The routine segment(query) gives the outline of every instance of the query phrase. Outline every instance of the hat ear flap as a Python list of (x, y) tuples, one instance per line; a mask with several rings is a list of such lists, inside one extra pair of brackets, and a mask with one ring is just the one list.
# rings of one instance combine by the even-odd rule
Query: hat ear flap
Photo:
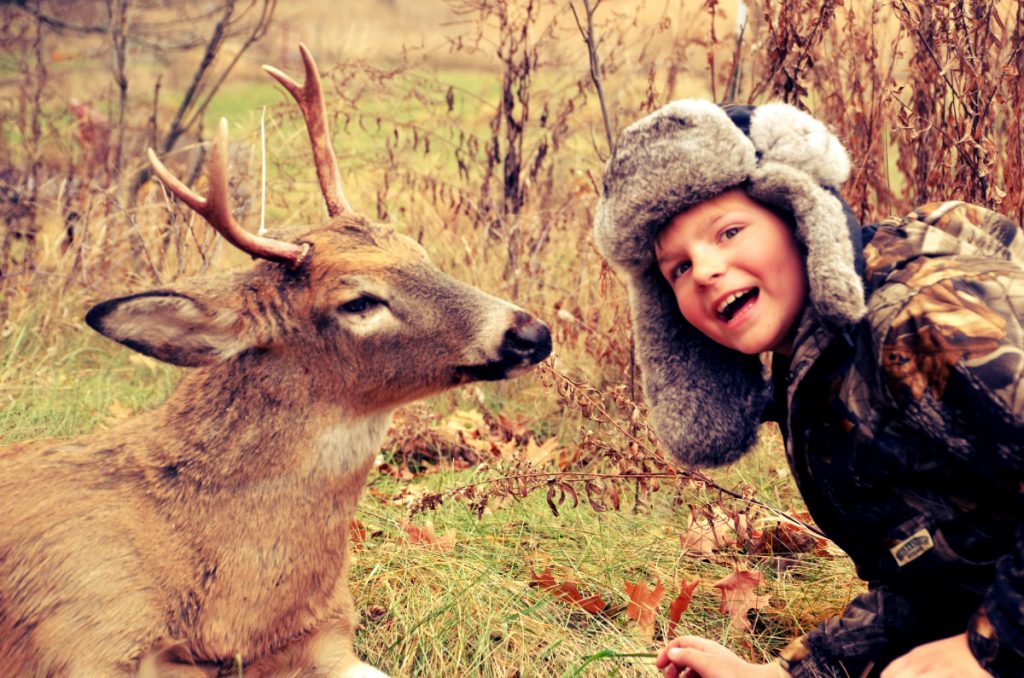
[(92, 308), (85, 317), (87, 324), (101, 334), (141, 353), (178, 366), (194, 367), (212, 364), (234, 356), (249, 347), (244, 340), (237, 314), (222, 310), (223, 302), (212, 304), (195, 297), (172, 291), (154, 291), (105, 301)]
[(682, 317), (673, 294), (657, 269), (653, 267), (629, 280), (637, 359), (641, 368), (646, 401), (649, 405), (652, 423), (662, 445), (686, 466), (718, 466), (733, 462), (745, 453), (755, 441), (761, 413), (765, 410), (771, 397), (771, 385), (765, 378), (759, 357), (743, 355), (719, 345), (694, 328)]
[(748, 186), (749, 195), (757, 200), (780, 207), (793, 215), (797, 228), (796, 238), (805, 246), (807, 253), (806, 265), (811, 301), (819, 318), (841, 325), (857, 323), (866, 313), (864, 285), (856, 266), (857, 252), (861, 245), (859, 235), (849, 227), (846, 210), (836, 195), (818, 185), (805, 173), (788, 165), (771, 161), (763, 163), (752, 173)]

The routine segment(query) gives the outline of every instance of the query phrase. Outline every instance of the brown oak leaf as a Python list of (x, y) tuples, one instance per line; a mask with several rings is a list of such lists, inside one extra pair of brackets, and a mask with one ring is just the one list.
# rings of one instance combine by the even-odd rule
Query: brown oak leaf
[(779, 522), (755, 534), (751, 543), (750, 552), (757, 554), (792, 554), (808, 552), (813, 552), (818, 555), (827, 555), (827, 542), (825, 538), (818, 536), (799, 526), (789, 522)]
[(680, 545), (684, 552), (695, 555), (709, 555), (715, 551), (736, 545), (735, 531), (732, 523), (727, 515), (719, 509), (711, 516), (692, 517), (686, 531), (680, 534)]
[(691, 582), (682, 581), (681, 586), (681, 594), (670, 604), (669, 613), (668, 639), (675, 637), (675, 629), (682, 615), (688, 608), (692, 600), (693, 594), (700, 582), (699, 578)]
[(653, 591), (649, 590), (645, 582), (634, 583), (626, 582), (625, 589), (630, 601), (626, 610), (626, 615), (634, 621), (643, 634), (649, 637), (653, 637), (655, 629), (655, 623), (658, 606), (664, 595), (664, 588), (659, 580)]
[(537, 574), (531, 570), (531, 580), (530, 585), (538, 587), (553, 594), (559, 600), (571, 606), (578, 606), (591, 614), (600, 614), (606, 610), (607, 605), (598, 595), (584, 596), (579, 590), (575, 582), (570, 581), (556, 582), (549, 568), (545, 567), (541, 573)]
[(454, 550), (456, 534), (455, 530), (450, 530), (440, 537), (436, 535), (431, 521), (427, 521), (423, 527), (419, 527), (407, 522), (402, 525), (407, 534), (411, 544), (417, 545), (442, 551), (450, 551)]
[(762, 608), (768, 605), (770, 596), (759, 596), (753, 592), (756, 587), (764, 582), (764, 575), (757, 571), (742, 570), (736, 571), (713, 584), (713, 587), (721, 589), (722, 598), (719, 611), (730, 616), (730, 624), (732, 628), (741, 631), (750, 631), (752, 626), (747, 616), (749, 610)]
[(527, 441), (526, 448), (520, 452), (522, 459), (538, 467), (542, 466), (558, 456), (560, 450), (557, 437), (549, 437), (543, 444), (538, 445), (532, 435)]

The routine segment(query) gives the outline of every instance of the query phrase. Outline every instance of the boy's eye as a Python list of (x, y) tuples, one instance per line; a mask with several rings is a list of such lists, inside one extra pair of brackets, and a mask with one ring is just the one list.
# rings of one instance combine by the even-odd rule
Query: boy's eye
[(674, 280), (689, 271), (692, 266), (690, 262), (686, 261), (677, 264), (673, 267), (672, 272), (672, 279)]
[(729, 240), (733, 238), (741, 232), (742, 228), (741, 226), (732, 226), (725, 229), (722, 233), (722, 240)]

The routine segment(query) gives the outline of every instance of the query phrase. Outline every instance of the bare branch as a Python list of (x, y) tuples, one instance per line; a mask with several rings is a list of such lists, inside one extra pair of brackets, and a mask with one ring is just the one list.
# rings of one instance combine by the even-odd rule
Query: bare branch
[(602, 115), (610, 156), (614, 145), (614, 134), (609, 118), (602, 80), (597, 45), (597, 40), (594, 33), (593, 15), (602, 0), (596, 0), (592, 6), (590, 0), (581, 0), (585, 9), (586, 19), (586, 26), (584, 27), (578, 14), (574, 3), (569, 3), (582, 37), (588, 49), (590, 72), (597, 93)]

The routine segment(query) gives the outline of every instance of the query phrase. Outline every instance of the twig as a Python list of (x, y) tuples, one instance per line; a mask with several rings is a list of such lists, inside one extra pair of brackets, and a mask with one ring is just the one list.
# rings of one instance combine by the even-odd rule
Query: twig
[(266, 130), (265, 122), (266, 116), (266, 105), (261, 110), (260, 127), (261, 155), (261, 184), (260, 207), (260, 219), (258, 235), (265, 236), (267, 232), (265, 219), (266, 215)]
[[(947, 75), (946, 71), (938, 60), (937, 56), (931, 48), (930, 41), (921, 32), (919, 27), (915, 26), (913, 30), (920, 40), (921, 44), (925, 49), (927, 53), (934, 63), (940, 75), (946, 83), (960, 104), (965, 107), (965, 112), (967, 111), (966, 107), (959, 92)], [(908, 19), (911, 15), (906, 3), (901, 0), (900, 4)]]
[[(722, 494), (768, 511), (819, 537), (828, 539), (820, 530), (783, 511), (758, 500), (722, 486), (697, 469), (683, 467), (679, 468), (663, 463), (664, 472), (606, 473), (561, 471), (553, 472), (530, 472), (507, 475), (457, 487), (433, 496), (439, 499), (466, 493), (470, 489), (515, 481), (525, 484), (528, 480), (565, 483), (585, 483), (596, 480), (630, 479), (634, 480), (653, 479), (674, 479), (681, 478), (698, 482)], [(635, 436), (610, 415), (601, 402), (588, 396), (586, 406), (598, 415), (588, 417), (594, 420), (608, 423), (639, 449), (643, 449), (653, 458), (662, 459), (661, 454), (650, 448), (646, 441)], [(584, 390), (583, 385), (578, 384), (548, 365), (542, 365), (541, 368), (570, 385), (578, 394)]]
[(611, 480), (674, 479), (683, 478), (697, 481), (715, 491), (772, 513), (818, 537), (828, 539), (826, 535), (817, 528), (783, 511), (756, 499), (721, 486), (697, 470), (683, 468), (679, 470), (669, 470), (661, 472), (626, 473), (606, 473), (561, 471), (520, 473), (492, 478), (464, 485), (433, 495), (440, 499), (464, 494), (467, 490), (515, 481), (557, 481), (563, 483), (584, 483), (594, 480)]
[(608, 114), (607, 105), (600, 73), (600, 66), (597, 48), (597, 41), (594, 34), (593, 16), (595, 11), (600, 4), (601, 0), (596, 0), (592, 6), (589, 0), (582, 0), (586, 15), (586, 28), (582, 24), (574, 3), (569, 4), (582, 37), (588, 49), (590, 74), (597, 93), (602, 115), (610, 156), (614, 146), (614, 135)]

